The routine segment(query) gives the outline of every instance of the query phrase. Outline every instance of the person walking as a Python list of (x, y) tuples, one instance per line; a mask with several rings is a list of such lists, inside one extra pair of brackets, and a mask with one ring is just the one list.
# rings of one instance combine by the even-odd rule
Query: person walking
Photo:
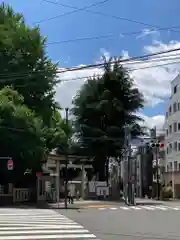
[(73, 204), (74, 203), (73, 199), (73, 195), (71, 190), (68, 190), (68, 198), (69, 204)]

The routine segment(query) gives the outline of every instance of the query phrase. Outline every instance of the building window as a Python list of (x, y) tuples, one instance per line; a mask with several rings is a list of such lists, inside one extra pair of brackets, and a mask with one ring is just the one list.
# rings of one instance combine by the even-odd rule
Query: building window
[(177, 152), (178, 147), (178, 143), (176, 142), (174, 142), (174, 151)]
[(166, 129), (166, 136), (168, 136), (168, 129)]
[(168, 112), (166, 112), (166, 118), (168, 118)]
[(172, 111), (172, 107), (170, 105), (169, 110), (169, 117), (171, 115)]
[(173, 93), (174, 94), (178, 93), (177, 92), (177, 86), (178, 85), (174, 86)]
[(178, 171), (178, 162), (176, 161), (174, 161), (174, 171)]
[(180, 111), (180, 102), (178, 102), (178, 111)]
[(172, 162), (170, 162), (169, 165), (169, 170), (172, 171)]
[(180, 151), (180, 141), (178, 144), (178, 151)]
[(177, 123), (176, 121), (173, 125), (173, 128), (174, 132), (177, 132)]
[(169, 125), (169, 134), (173, 133), (172, 132), (172, 125)]
[(176, 102), (173, 104), (173, 113), (175, 113), (177, 111)]
[(180, 123), (178, 123), (178, 131), (180, 131)]
[(170, 143), (169, 146), (169, 153), (173, 152), (172, 151), (172, 143)]

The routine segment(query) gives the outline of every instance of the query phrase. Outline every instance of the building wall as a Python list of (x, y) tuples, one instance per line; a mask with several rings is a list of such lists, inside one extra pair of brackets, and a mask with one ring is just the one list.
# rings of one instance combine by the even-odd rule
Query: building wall
[(169, 103), (167, 107), (165, 125), (165, 154), (165, 168), (166, 172), (176, 171), (180, 171), (180, 75), (178, 75), (171, 83), (171, 97)]

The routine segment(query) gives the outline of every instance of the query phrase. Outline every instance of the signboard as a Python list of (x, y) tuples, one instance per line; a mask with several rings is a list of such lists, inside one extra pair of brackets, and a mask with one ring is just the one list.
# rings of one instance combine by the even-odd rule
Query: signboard
[(96, 195), (99, 196), (108, 196), (109, 194), (109, 187), (102, 186), (98, 186), (96, 189)]
[(7, 165), (8, 170), (13, 170), (13, 162), (10, 158), (10, 160), (8, 160)]
[(36, 177), (40, 177), (41, 173), (40, 175), (40, 172), (36, 172)]

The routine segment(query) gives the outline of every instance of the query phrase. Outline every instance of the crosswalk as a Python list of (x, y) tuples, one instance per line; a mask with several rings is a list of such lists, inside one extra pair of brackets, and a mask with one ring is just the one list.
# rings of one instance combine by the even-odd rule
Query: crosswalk
[(109, 210), (113, 211), (117, 210), (132, 211), (138, 211), (142, 210), (151, 211), (180, 211), (180, 206), (173, 206), (157, 205), (156, 206), (150, 205), (141, 205), (136, 206), (129, 206), (111, 207), (105, 208), (107, 207), (100, 207), (96, 209), (101, 211), (105, 210)]
[(97, 239), (95, 235), (91, 233), (82, 226), (63, 215), (57, 213), (52, 210), (44, 209), (20, 209), (8, 208), (6, 209), (0, 209), (0, 240), (23, 240), (28, 239), (35, 240), (42, 239), (40, 240), (47, 239), (72, 239), (70, 240), (77, 239)]

